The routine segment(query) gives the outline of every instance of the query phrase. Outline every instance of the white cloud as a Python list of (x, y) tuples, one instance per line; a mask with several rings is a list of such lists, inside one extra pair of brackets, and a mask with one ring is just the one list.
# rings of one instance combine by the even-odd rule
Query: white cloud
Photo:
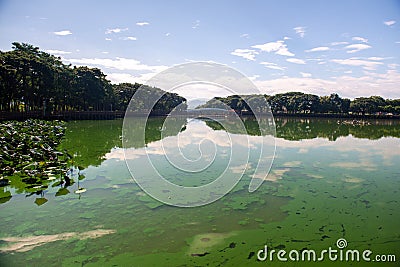
[(248, 76), (248, 78), (252, 81), (254, 81), (260, 77), (260, 75), (256, 75), (258, 74), (252, 76)]
[(394, 20), (390, 20), (388, 21), (384, 21), (384, 24), (388, 26), (391, 26), (395, 24), (397, 22)]
[(308, 78), (312, 76), (312, 75), (313, 74), (309, 73), (300, 72), (300, 74), (301, 74), (303, 78)]
[(112, 41), (112, 39), (110, 38), (105, 38), (106, 41)]
[(291, 38), (286, 36), (282, 39), (286, 40), (290, 40)]
[(286, 61), (297, 64), (306, 64), (306, 62), (304, 60), (296, 58), (290, 58), (286, 59)]
[(351, 58), (347, 59), (334, 59), (330, 61), (332, 62), (343, 65), (356, 66), (360, 66), (367, 70), (372, 70), (376, 69), (376, 67), (383, 64), (382, 62), (369, 60), (364, 60), (357, 58)]
[(331, 45), (334, 46), (341, 45), (345, 45), (349, 43), (347, 42), (332, 42)]
[(371, 48), (371, 46), (364, 44), (352, 44), (347, 46), (346, 45), (345, 49), (348, 49), (347, 53), (352, 53), (359, 52), (359, 51)]
[(322, 47), (316, 47), (309, 50), (306, 50), (306, 52), (313, 52), (326, 51), (330, 50), (330, 48), (325, 46), (320, 46)]
[(92, 58), (70, 59), (66, 59), (64, 60), (74, 64), (81, 65), (85, 65), (97, 67), (102, 67), (111, 69), (124, 70), (145, 71), (149, 71), (158, 72), (166, 69), (166, 66), (154, 66), (142, 64), (140, 61), (134, 59), (122, 58), (117, 57), (116, 59), (104, 58)]
[(250, 49), (235, 49), (232, 53), (231, 51), (231, 55), (233, 55), (245, 58), (245, 59), (253, 61), (255, 60), (255, 56), (259, 53), (257, 51)]
[(302, 38), (304, 37), (305, 33), (305, 27), (300, 26), (298, 27), (292, 28), (295, 30), (296, 34), (297, 34)]
[(274, 53), (280, 55), (285, 56), (294, 56), (294, 54), (289, 51), (286, 44), (282, 40), (278, 40), (280, 41), (265, 43), (266, 44), (256, 45), (252, 46), (252, 48), (256, 48), (266, 52), (276, 52)]
[(129, 28), (113, 28), (111, 29), (107, 29), (105, 32), (105, 34), (118, 33), (125, 31), (129, 30), (127, 29)]
[(124, 40), (128, 40), (133, 41), (137, 40), (137, 38), (132, 36), (127, 36), (129, 37), (123, 37), (119, 39)]
[(274, 63), (268, 62), (261, 62), (259, 63), (263, 65), (267, 68), (278, 70), (284, 70), (285, 68), (286, 67), (281, 67)]
[(170, 36), (172, 34), (168, 32), (168, 33), (165, 34), (165, 36)]
[(368, 43), (368, 39), (361, 37), (353, 37), (352, 39), (353, 41), (357, 41), (365, 43)]
[(61, 31), (52, 32), (56, 35), (61, 36), (71, 35), (73, 33), (69, 30), (63, 30)]
[(111, 80), (111, 82), (115, 84), (124, 83), (133, 83), (138, 82), (138, 78), (131, 74), (125, 73), (110, 73), (107, 75), (107, 79)]
[(68, 51), (56, 50), (48, 49), (50, 50), (46, 50), (44, 51), (50, 54), (61, 55), (69, 54), (72, 53)]
[(385, 59), (381, 57), (380, 57), (369, 57), (368, 60), (380, 61)]
[(198, 28), (200, 25), (200, 20), (197, 20), (193, 23), (195, 24), (191, 27), (194, 29)]
[(378, 93), (385, 98), (398, 98), (398, 84), (400, 84), (400, 73), (394, 70), (390, 70), (383, 74), (369, 74), (361, 77), (343, 76), (329, 79), (305, 78), (291, 78), (287, 77), (270, 80), (256, 80), (255, 84), (264, 94), (273, 94), (294, 91), (294, 90), (319, 95), (327, 95), (333, 92), (337, 93), (343, 97), (355, 98), (355, 97), (376, 95)]
[(243, 34), (241, 34), (240, 37), (243, 38), (247, 38), (248, 39), (249, 38), (249, 34), (245, 33)]
[(150, 24), (147, 22), (137, 22), (136, 25), (139, 26), (145, 26)]

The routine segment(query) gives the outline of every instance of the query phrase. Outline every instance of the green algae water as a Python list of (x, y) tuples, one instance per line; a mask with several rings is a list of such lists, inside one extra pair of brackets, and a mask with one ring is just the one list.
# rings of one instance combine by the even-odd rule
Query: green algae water
[[(276, 118), (276, 150), (274, 163), (269, 174), (259, 189), (252, 193), (247, 192), (252, 170), (255, 165), (251, 154), (243, 177), (230, 193), (210, 205), (192, 208), (179, 208), (166, 205), (148, 196), (134, 182), (124, 160), (124, 152), (121, 146), (122, 120), (106, 121), (84, 121), (68, 122), (65, 138), (59, 146), (74, 157), (69, 175), (76, 182), (67, 185), (55, 180), (52, 185), (36, 194), (30, 193), (22, 182), (1, 187), (0, 222), (0, 266), (369, 266), (398, 266), (400, 258), (399, 201), (400, 179), (400, 121), (370, 121), (360, 124), (337, 120)], [(155, 160), (162, 156), (161, 141), (179, 137), (183, 140), (194, 140), (196, 132), (203, 131), (211, 134), (216, 141), (223, 139), (224, 131), (219, 124), (209, 121), (178, 118), (173, 122), (181, 126), (182, 130), (178, 135), (163, 135), (163, 118), (152, 118), (147, 123), (145, 141), (133, 141), (129, 160), (141, 161), (147, 156), (145, 149), (152, 151)], [(267, 246), (269, 250), (299, 251), (312, 250), (319, 252), (330, 247), (338, 249), (336, 242), (341, 238), (346, 239), (348, 250), (372, 250), (371, 260), (376, 255), (396, 255), (396, 262), (376, 262), (331, 260), (327, 256), (321, 261), (291, 260), (286, 253), (287, 262), (280, 261), (276, 256), (260, 261), (257, 254)], [(160, 160), (161, 169), (177, 184), (196, 186), (210, 182), (218, 171), (218, 164), (198, 176), (182, 177), (174, 174), (174, 170)], [(248, 137), (257, 140), (259, 134), (253, 119), (244, 119)], [(240, 136), (244, 134), (230, 127), (231, 133)], [(138, 132), (143, 124), (138, 117)], [(222, 164), (226, 158), (215, 158)], [(193, 159), (199, 151), (193, 150)], [(250, 150), (258, 150), (257, 145)]]

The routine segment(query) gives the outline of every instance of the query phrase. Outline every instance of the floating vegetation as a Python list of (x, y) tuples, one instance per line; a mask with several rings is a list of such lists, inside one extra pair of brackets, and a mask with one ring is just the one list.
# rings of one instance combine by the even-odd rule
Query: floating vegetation
[[(60, 121), (28, 120), (24, 121), (11, 121), (0, 123), (0, 187), (6, 188), (7, 187), (15, 188), (18, 193), (27, 193), (27, 196), (36, 195), (41, 195), (34, 201), (38, 205), (42, 205), (48, 201), (43, 195), (44, 190), (46, 190), (51, 183), (54, 186), (62, 186), (65, 188), (75, 183), (72, 174), (74, 174), (74, 170), (70, 168), (72, 161), (72, 156), (65, 151), (61, 151), (57, 149), (65, 133), (65, 123)], [(0, 195), (0, 199), (8, 198), (1, 202), (2, 204), (11, 198), (11, 193), (7, 193), (4, 188), (5, 193)], [(55, 195), (57, 196), (66, 194), (68, 190), (61, 190)]]

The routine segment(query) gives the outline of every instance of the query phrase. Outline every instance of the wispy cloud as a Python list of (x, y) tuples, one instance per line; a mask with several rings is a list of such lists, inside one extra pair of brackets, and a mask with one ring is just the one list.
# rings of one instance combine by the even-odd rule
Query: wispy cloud
[(129, 37), (122, 37), (119, 39), (124, 40), (134, 41), (138, 39), (137, 38), (132, 36), (127, 36)]
[(308, 78), (312, 76), (312, 74), (310, 73), (300, 72), (300, 74), (301, 74), (303, 78)]
[(61, 31), (52, 32), (56, 35), (61, 36), (71, 35), (73, 33), (69, 30), (63, 30)]
[(254, 84), (261, 90), (261, 92), (269, 95), (273, 94), (293, 91), (293, 87), (302, 92), (320, 95), (325, 95), (329, 94), (333, 91), (344, 97), (355, 98), (355, 97), (376, 95), (378, 87), (380, 95), (386, 98), (398, 98), (398, 84), (400, 84), (400, 74), (395, 70), (390, 70), (385, 73), (379, 74), (374, 74), (368, 73), (367, 75), (359, 77), (354, 77), (347, 75), (337, 77), (333, 77), (329, 79), (323, 79), (307, 77), (303, 77), (295, 78), (285, 77), (274, 79), (263, 80), (257, 79)]
[(343, 42), (345, 41), (341, 42), (333, 42), (332, 41), (331, 46), (343, 45), (347, 45), (349, 43), (347, 42)]
[(326, 51), (330, 50), (330, 48), (325, 46), (320, 46), (322, 47), (316, 47), (305, 51), (308, 52), (315, 52)]
[(48, 49), (50, 50), (46, 50), (44, 51), (50, 54), (59, 55), (71, 54), (72, 53), (68, 51), (56, 50)]
[(252, 46), (252, 48), (260, 49), (261, 51), (270, 52), (276, 52), (274, 53), (279, 55), (286, 56), (294, 56), (294, 54), (289, 51), (286, 44), (282, 40), (278, 40), (280, 41), (265, 43), (266, 44), (256, 45)]
[(347, 53), (352, 53), (359, 52), (359, 51), (371, 48), (371, 46), (364, 44), (352, 44), (347, 46), (344, 48), (348, 50)]
[(332, 62), (343, 65), (354, 66), (360, 66), (367, 70), (375, 70), (377, 66), (382, 65), (383, 63), (376, 60), (368, 60), (352, 57), (354, 58), (344, 59), (332, 59), (331, 62)]
[(368, 43), (368, 39), (361, 37), (360, 37), (356, 36), (358, 37), (352, 37), (353, 42), (354, 41), (357, 41), (365, 43)]
[(112, 39), (110, 38), (105, 38), (106, 41), (112, 41)]
[(290, 58), (286, 59), (286, 61), (297, 64), (306, 64), (306, 62), (304, 60), (296, 58)]
[(285, 68), (286, 67), (281, 67), (276, 64), (277, 63), (265, 62), (260, 62), (261, 65), (263, 65), (267, 68), (278, 70), (284, 70)]
[(135, 75), (128, 73), (108, 73), (107, 75), (107, 79), (109, 79), (114, 84), (130, 82), (128, 83), (138, 83), (145, 84), (152, 78), (157, 74), (154, 72), (149, 72), (147, 73), (146, 73)]
[(384, 24), (388, 26), (391, 26), (395, 24), (397, 22), (394, 20), (390, 20), (388, 21), (384, 21)]
[(368, 60), (380, 61), (385, 59), (386, 58), (378, 57), (369, 57)]
[(304, 37), (306, 30), (305, 30), (306, 28), (302, 26), (297, 26), (299, 27), (292, 28), (295, 30), (296, 34), (297, 34), (302, 38)]
[(199, 27), (200, 25), (200, 20), (196, 20), (193, 25), (192, 28), (195, 29)]
[(137, 60), (133, 59), (125, 58), (121, 58), (117, 57), (116, 59), (104, 58), (91, 58), (69, 59), (64, 60), (74, 64), (81, 65), (85, 65), (98, 67), (102, 67), (112, 69), (122, 70), (145, 71), (151, 71), (156, 72), (164, 70), (168, 67), (164, 66), (153, 66), (144, 64)]
[(136, 25), (139, 26), (145, 26), (151, 24), (148, 22), (137, 22)]
[(247, 38), (248, 39), (249, 38), (249, 34), (245, 33), (243, 34), (241, 34), (240, 37), (243, 38)]
[(165, 36), (170, 36), (172, 34), (168, 32), (169, 33), (165, 33)]
[(113, 28), (111, 29), (107, 29), (105, 32), (105, 34), (118, 33), (125, 31), (129, 30), (127, 29), (129, 28)]
[(236, 49), (230, 54), (233, 55), (238, 56), (244, 58), (248, 60), (254, 61), (255, 60), (255, 56), (259, 53), (257, 51), (250, 49)]

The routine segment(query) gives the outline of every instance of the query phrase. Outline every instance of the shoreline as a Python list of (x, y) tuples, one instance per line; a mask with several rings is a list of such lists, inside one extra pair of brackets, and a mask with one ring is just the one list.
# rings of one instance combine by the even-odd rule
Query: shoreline
[[(74, 120), (111, 120), (124, 118), (126, 111), (72, 111), (60, 112), (49, 114), (45, 114), (41, 111), (34, 111), (32, 112), (0, 112), (0, 121), (17, 120), (37, 119), (54, 120), (63, 120), (67, 121)], [(277, 118), (319, 118), (342, 119), (356, 119), (354, 120), (373, 119), (396, 120), (400, 119), (400, 115), (388, 115), (384, 114), (380, 115), (372, 114), (347, 114), (325, 113), (273, 113), (273, 116)], [(150, 117), (165, 117), (169, 114), (163, 113), (156, 113), (149, 116)], [(237, 114), (241, 117), (245, 117), (254, 116), (250, 113)], [(134, 114), (138, 117), (146, 117), (145, 113), (141, 114)], [(178, 115), (187, 116), (186, 112)]]

